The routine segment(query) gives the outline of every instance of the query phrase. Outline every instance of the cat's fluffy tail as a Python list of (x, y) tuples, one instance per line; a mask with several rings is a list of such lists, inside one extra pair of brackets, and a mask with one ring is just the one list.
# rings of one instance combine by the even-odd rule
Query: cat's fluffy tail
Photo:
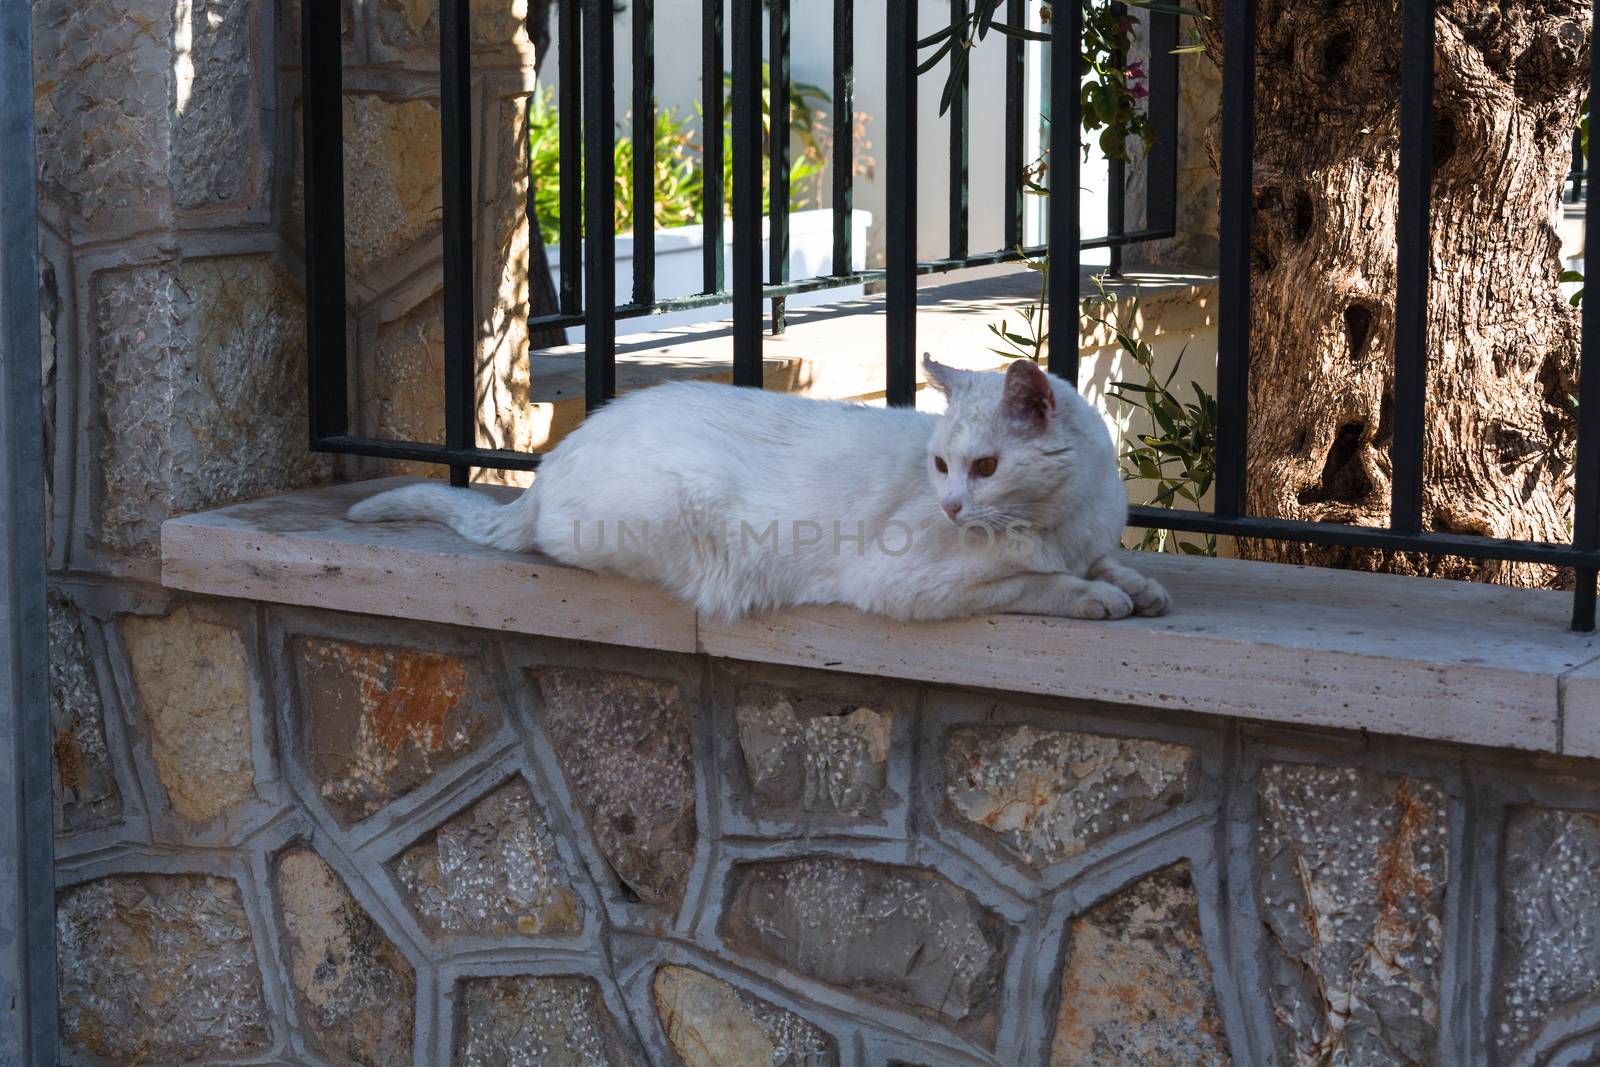
[(426, 520), (446, 524), (462, 536), (477, 543), (511, 551), (526, 551), (534, 548), (533, 530), (536, 505), (531, 489), (511, 503), (501, 505), (486, 495), (466, 488), (454, 488), (432, 483), (419, 483), (383, 492), (356, 503), (348, 510), (347, 517), (356, 523), (401, 520)]

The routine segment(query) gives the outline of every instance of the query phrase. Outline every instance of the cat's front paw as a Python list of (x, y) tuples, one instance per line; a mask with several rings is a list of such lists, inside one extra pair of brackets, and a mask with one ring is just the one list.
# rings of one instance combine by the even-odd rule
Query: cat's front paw
[(1134, 610), (1134, 601), (1123, 590), (1105, 581), (1092, 581), (1066, 605), (1065, 614), (1069, 617), (1083, 619), (1120, 619), (1131, 615)]
[(1145, 578), (1142, 587), (1132, 593), (1132, 600), (1135, 612), (1142, 616), (1158, 616), (1166, 614), (1171, 605), (1170, 597), (1161, 584), (1154, 580)]

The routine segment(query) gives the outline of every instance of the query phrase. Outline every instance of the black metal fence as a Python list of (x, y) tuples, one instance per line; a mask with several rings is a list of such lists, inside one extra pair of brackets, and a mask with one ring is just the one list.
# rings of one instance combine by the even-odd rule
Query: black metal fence
[[(751, 387), (762, 383), (763, 300), (773, 300), (772, 329), (782, 330), (784, 296), (883, 278), (886, 304), (886, 394), (890, 404), (911, 405), (915, 390), (917, 276), (1049, 254), (1048, 331), (1056, 338), (1077, 337), (1081, 249), (1155, 239), (1173, 234), (1177, 89), (1177, 16), (1151, 13), (1150, 113), (1161, 134), (1148, 158), (1147, 228), (1123, 234), (1120, 202), (1110, 208), (1111, 236), (1080, 240), (1080, 152), (1052, 153), (1046, 246), (1023, 249), (1024, 48), (1016, 36), (992, 36), (1005, 50), (1005, 246), (975, 255), (968, 249), (966, 155), (970, 115), (963, 89), (950, 107), (950, 247), (945, 259), (920, 260), (916, 248), (917, 203), (919, 26), (916, 0), (892, 0), (886, 6), (887, 131), (883, 174), (889, 190), (884, 271), (851, 271), (851, 137), (833, 139), (834, 273), (798, 281), (787, 278), (788, 148), (785, 136), (770, 138), (771, 250), (765, 270), (761, 258), (763, 5), (767, 8), (773, 115), (788, 114), (790, 0), (731, 0), (733, 286), (723, 260), (722, 87), (725, 0), (702, 0), (706, 234), (703, 294), (662, 302), (654, 294), (651, 231), (637, 228), (634, 291), (626, 304), (615, 300), (612, 166), (616, 121), (613, 0), (566, 0), (559, 15), (563, 174), (560, 309), (532, 324), (585, 326), (586, 400), (591, 408), (614, 396), (616, 322), (622, 319), (692, 306), (733, 304), (733, 381)], [(1576, 568), (1573, 628), (1594, 629), (1596, 570), (1600, 565), (1600, 374), (1584, 374), (1580, 390), (1574, 528), (1571, 543), (1532, 542), (1426, 531), (1422, 521), (1434, 33), (1434, 0), (1402, 0), (1399, 229), (1390, 526), (1381, 528), (1249, 516), (1245, 507), (1250, 290), (1255, 1), (1225, 0), (1222, 23), (1225, 63), (1222, 88), (1218, 428), (1213, 513), (1133, 508), (1132, 524), (1193, 532), (1496, 559)], [(336, 3), (303, 4), (309, 340), (313, 449), (450, 464), (454, 482), (465, 483), (470, 466), (532, 470), (538, 455), (477, 448), (475, 435), (468, 0), (441, 0), (446, 439), (444, 444), (380, 440), (350, 435), (345, 339), (339, 12)], [(648, 130), (653, 113), (653, 0), (632, 0), (634, 127)], [(834, 0), (834, 111), (842, 117), (852, 113), (854, 1)], [(1081, 6), (1056, 0), (1049, 26), (1049, 55), (1076, 61), (1084, 31)], [(1079, 85), (1074, 78), (1051, 77), (1048, 104), (1051, 129), (1077, 131), (1081, 124)], [(648, 151), (633, 173), (636, 219), (652, 218), (653, 190)], [(1048, 370), (1070, 381), (1078, 380), (1077, 344), (1051, 345)], [(1600, 314), (1583, 302), (1583, 365), (1600, 346)], [(1008, 25), (1023, 26), (1028, 0), (1002, 0)], [(1586, 247), (1600, 247), (1600, 216), (1586, 215)], [(584, 182), (575, 182), (580, 110)], [(951, 0), (952, 21), (967, 12), (966, 0)], [(1600, 64), (1591, 73), (1591, 96), (1600, 97)]]
[[(772, 300), (771, 331), (783, 331), (787, 295), (884, 280), (888, 305), (886, 393), (892, 404), (911, 404), (915, 387), (916, 277), (1044, 255), (1046, 246), (1024, 247), (1025, 49), (1021, 38), (996, 34), (986, 47), (1005, 48), (1005, 169), (1003, 246), (974, 253), (969, 248), (968, 134), (971, 118), (966, 89), (954, 94), (949, 112), (949, 249), (944, 259), (918, 260), (916, 252), (918, 137), (916, 108), (919, 33), (915, 2), (887, 4), (886, 55), (869, 57), (887, 70), (887, 264), (884, 270), (852, 270), (853, 140), (855, 1), (834, 0), (832, 106), (837, 121), (831, 156), (833, 231), (832, 272), (822, 277), (789, 278), (790, 143), (779, 134), (764, 152), (761, 107), (764, 57), (771, 69), (771, 115), (787, 116), (791, 83), (790, 0), (701, 0), (704, 260), (702, 292), (688, 297), (658, 299), (654, 274), (654, 233), (648, 225), (635, 226), (633, 292), (619, 302), (614, 280), (613, 145), (617, 132), (613, 0), (563, 0), (557, 14), (561, 167), (559, 309), (530, 319), (530, 327), (585, 327), (587, 403), (591, 409), (614, 395), (617, 321), (694, 307), (733, 305), (735, 383), (761, 385), (763, 301)], [(477, 447), (474, 418), (469, 1), (440, 0), (441, 25), (446, 441), (437, 443), (374, 439), (351, 434), (345, 329), (342, 113), (338, 4), (305, 4), (303, 14), (308, 315), (313, 449), (452, 465), (454, 481), (464, 483), (470, 467), (533, 469), (539, 456)], [(1125, 233), (1123, 175), (1117, 167), (1107, 208), (1108, 236), (1081, 242), (1081, 247), (1120, 247), (1173, 235), (1177, 156), (1177, 15), (1150, 15), (1149, 115), (1159, 134), (1146, 159), (1145, 226)], [(631, 0), (632, 126), (637, 131), (654, 127), (654, 0)], [(724, 261), (725, 198), (723, 153), (725, 36), (731, 36), (732, 271)], [(635, 219), (652, 219), (655, 192), (651, 152), (636, 150), (631, 178)], [(1077, 276), (1078, 197), (1072, 194), (1055, 225), (1075, 243), (1073, 262), (1061, 270), (1070, 303)], [(1077, 88), (1064, 79), (1051, 104), (1077, 128)], [(769, 254), (762, 264), (763, 163), (770, 187)], [(1006, 25), (1025, 26), (1028, 0), (1004, 0)], [(1052, 171), (1065, 188), (1078, 188), (1078, 155)], [(967, 0), (951, 0), (952, 21), (967, 14)]]

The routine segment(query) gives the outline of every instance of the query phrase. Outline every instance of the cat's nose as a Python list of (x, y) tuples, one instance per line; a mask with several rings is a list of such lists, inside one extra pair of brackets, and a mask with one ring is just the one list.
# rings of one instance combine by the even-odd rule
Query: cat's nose
[(959, 501), (947, 501), (942, 504), (943, 509), (947, 516), (953, 520), (959, 516), (963, 506)]

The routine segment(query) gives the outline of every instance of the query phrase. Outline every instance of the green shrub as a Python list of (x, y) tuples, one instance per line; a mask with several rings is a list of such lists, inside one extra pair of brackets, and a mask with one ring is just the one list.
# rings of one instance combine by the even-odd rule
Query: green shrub
[[(703, 222), (704, 150), (688, 118), (675, 107), (657, 107), (653, 135), (655, 204), (653, 226), (667, 228)], [(816, 202), (831, 143), (831, 132), (821, 121), (830, 96), (816, 85), (793, 82), (788, 129), (792, 144), (790, 210), (800, 210)], [(560, 122), (554, 89), (546, 89), (533, 95), (528, 109), (530, 174), (534, 187), (534, 209), (544, 243), (558, 243), (560, 236)], [(630, 124), (614, 142), (615, 232), (628, 233), (634, 229), (633, 170), (636, 139)], [(731, 128), (731, 79), (725, 79), (723, 146), (724, 189), (731, 192), (733, 159)], [(771, 133), (770, 68), (763, 63), (763, 160), (767, 156)], [(763, 212), (770, 210), (770, 175), (763, 164)], [(731, 197), (725, 195), (725, 210), (731, 211)]]

